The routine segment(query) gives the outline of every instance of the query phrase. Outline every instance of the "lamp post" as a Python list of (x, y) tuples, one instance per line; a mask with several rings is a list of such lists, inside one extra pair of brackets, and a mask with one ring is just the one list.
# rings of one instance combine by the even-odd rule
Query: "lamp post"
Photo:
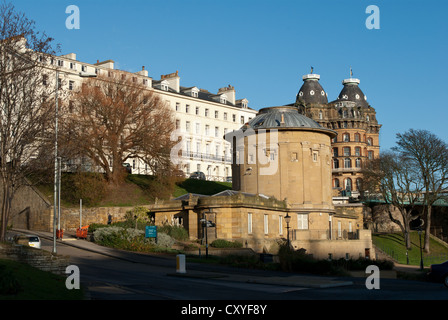
[(285, 221), (287, 225), (287, 244), (289, 250), (290, 247), (290, 243), (289, 228), (290, 228), (289, 225), (291, 218), (288, 213), (287, 214), (284, 218)]
[[(57, 233), (56, 231), (57, 217), (60, 213), (60, 204), (58, 198), (58, 194), (60, 197), (60, 176), (58, 168), (60, 164), (60, 159), (58, 156), (58, 101), (59, 79), (59, 71), (60, 70), (56, 69), (55, 100), (55, 140), (54, 163), (54, 206), (53, 229), (53, 253), (56, 254), (57, 252), (56, 243)], [(84, 78), (88, 78), (97, 77), (97, 75), (90, 73), (80, 72), (78, 77)], [(59, 226), (60, 228), (60, 221)]]
[(422, 248), (421, 237), (422, 229), (420, 226), (418, 229), (419, 238), (420, 246), (420, 257), (421, 255), (420, 264), (420, 270), (423, 270), (423, 261)]

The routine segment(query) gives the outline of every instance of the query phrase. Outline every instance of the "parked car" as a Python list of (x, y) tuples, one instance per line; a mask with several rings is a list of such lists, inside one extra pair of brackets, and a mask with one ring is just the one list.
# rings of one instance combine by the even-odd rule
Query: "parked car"
[(191, 179), (206, 180), (206, 177), (204, 173), (199, 171), (195, 171), (197, 172), (193, 172), (190, 176)]
[(38, 235), (15, 235), (13, 241), (14, 241), (14, 243), (22, 245), (29, 246), (34, 248), (41, 249), (41, 241)]
[(227, 176), (226, 178), (226, 182), (232, 182), (232, 176)]
[(443, 282), (446, 287), (448, 287), (448, 261), (445, 262), (440, 264), (434, 264), (430, 266), (430, 270), (428, 274), (429, 279), (433, 281), (439, 282)]

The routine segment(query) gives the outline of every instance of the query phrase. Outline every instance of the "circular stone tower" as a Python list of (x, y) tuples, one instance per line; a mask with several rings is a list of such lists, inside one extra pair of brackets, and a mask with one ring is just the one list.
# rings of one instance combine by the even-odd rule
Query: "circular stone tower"
[(300, 212), (308, 212), (312, 211), (329, 212), (333, 211), (332, 198), (331, 171), (331, 139), (337, 135), (334, 131), (323, 127), (313, 120), (299, 113), (296, 107), (281, 106), (261, 109), (257, 116), (240, 129), (226, 136), (227, 140), (233, 139), (233, 162), (232, 167), (233, 177), (233, 188), (242, 192), (272, 196), (279, 200), (286, 200), (293, 210)]

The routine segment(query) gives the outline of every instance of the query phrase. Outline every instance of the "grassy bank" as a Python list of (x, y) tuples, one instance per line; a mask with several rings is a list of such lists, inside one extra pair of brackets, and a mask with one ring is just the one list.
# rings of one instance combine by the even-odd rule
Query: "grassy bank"
[[(387, 234), (373, 234), (373, 244), (390, 256), (400, 264), (407, 264), (406, 251), (403, 234), (401, 233), (389, 233)], [(428, 266), (435, 263), (440, 263), (448, 260), (448, 248), (431, 238), (430, 241), (430, 254), (426, 254), (422, 249), (424, 266)], [(411, 243), (411, 248), (408, 252), (409, 262), (410, 265), (420, 265), (421, 256), (420, 255), (420, 239), (417, 231), (413, 231), (410, 233)], [(422, 247), (424, 242), (424, 234), (421, 235)]]
[(75, 289), (71, 290), (67, 289), (65, 283), (66, 277), (56, 275), (52, 273), (39, 270), (27, 264), (9, 260), (0, 259), (0, 300), (80, 300), (84, 299), (84, 291)]

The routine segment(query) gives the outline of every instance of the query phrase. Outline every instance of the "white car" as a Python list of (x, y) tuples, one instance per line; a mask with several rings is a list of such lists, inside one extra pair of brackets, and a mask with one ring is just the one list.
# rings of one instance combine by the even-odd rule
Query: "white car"
[(41, 241), (38, 235), (16, 235), (14, 238), (14, 242), (18, 244), (29, 246), (34, 248), (41, 249)]

